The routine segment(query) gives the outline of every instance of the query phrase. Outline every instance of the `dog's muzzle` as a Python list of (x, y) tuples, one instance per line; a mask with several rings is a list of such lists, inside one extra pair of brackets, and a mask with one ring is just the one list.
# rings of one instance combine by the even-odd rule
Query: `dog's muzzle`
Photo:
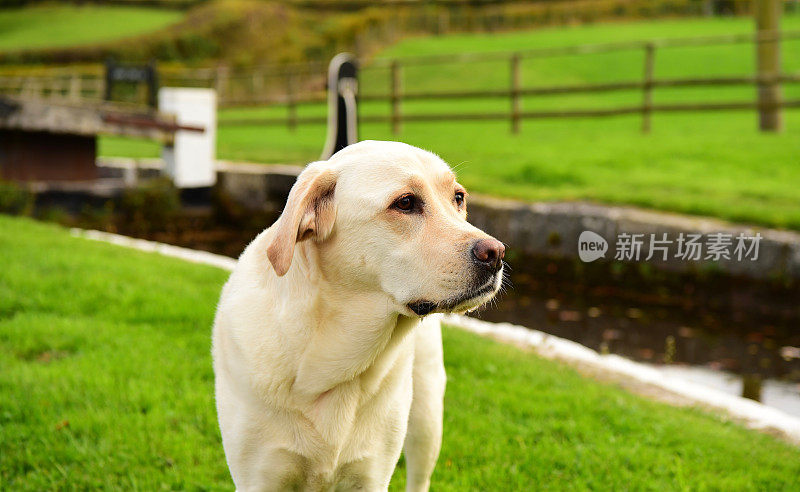
[(464, 292), (451, 298), (438, 302), (427, 300), (420, 300), (409, 303), (407, 307), (418, 316), (424, 316), (437, 310), (445, 312), (452, 311), (472, 301), (476, 301), (497, 291), (499, 287), (498, 279), (502, 276), (503, 262), (505, 247), (501, 242), (493, 238), (489, 237), (474, 242), (470, 250), (470, 254), (474, 268), (476, 285)]

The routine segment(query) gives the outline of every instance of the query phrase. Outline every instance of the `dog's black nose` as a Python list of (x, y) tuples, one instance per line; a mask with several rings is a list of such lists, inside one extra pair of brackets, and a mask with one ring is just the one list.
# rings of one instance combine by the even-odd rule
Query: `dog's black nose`
[(505, 252), (505, 246), (499, 241), (493, 238), (489, 238), (479, 240), (473, 244), (472, 255), (475, 260), (495, 272), (501, 268), (503, 259)]

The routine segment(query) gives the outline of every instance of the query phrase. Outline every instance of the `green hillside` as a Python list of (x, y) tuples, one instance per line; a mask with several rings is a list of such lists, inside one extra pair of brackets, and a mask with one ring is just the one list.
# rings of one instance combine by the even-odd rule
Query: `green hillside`
[(154, 31), (176, 22), (184, 16), (180, 11), (142, 7), (51, 5), (15, 9), (0, 10), (0, 51), (16, 51), (30, 49), (69, 47), (110, 41)]

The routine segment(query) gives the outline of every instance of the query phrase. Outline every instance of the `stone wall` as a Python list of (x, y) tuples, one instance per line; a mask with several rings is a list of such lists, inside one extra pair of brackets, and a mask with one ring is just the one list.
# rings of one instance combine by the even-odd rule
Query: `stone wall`
[(643, 210), (631, 207), (602, 205), (577, 202), (528, 203), (484, 197), (471, 197), (469, 221), (494, 235), (512, 247), (528, 254), (541, 254), (559, 257), (578, 258), (578, 239), (582, 231), (591, 230), (609, 241), (609, 249), (605, 259), (613, 259), (616, 253), (615, 240), (621, 234), (643, 234), (641, 250), (643, 260), (649, 255), (651, 233), (658, 239), (666, 233), (668, 239), (676, 240), (682, 234), (701, 234), (705, 239), (710, 234), (729, 234), (733, 241), (730, 251), (734, 251), (736, 238), (741, 232), (746, 236), (760, 235), (757, 260), (746, 258), (739, 260), (733, 255), (728, 259), (691, 261), (676, 257), (677, 243), (672, 244), (665, 262), (657, 251), (647, 263), (656, 268), (680, 272), (707, 270), (718, 270), (735, 275), (762, 279), (786, 277), (800, 278), (800, 233), (732, 224), (720, 220)]

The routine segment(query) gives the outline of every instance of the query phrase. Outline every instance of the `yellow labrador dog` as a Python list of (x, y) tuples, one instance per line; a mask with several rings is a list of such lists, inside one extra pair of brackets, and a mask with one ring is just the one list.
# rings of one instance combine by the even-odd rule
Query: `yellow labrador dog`
[(439, 316), (433, 313), (469, 311), (491, 300), (502, 284), (504, 245), (466, 222), (466, 192), (447, 165), (436, 155), (402, 143), (367, 141), (349, 146), (326, 161), (312, 163), (299, 175), (280, 218), (247, 247), (222, 292), (212, 333), (217, 409), (226, 458), (238, 491), (287, 490), (386, 490), (402, 449), (406, 455), (408, 491), (427, 490), (441, 444), (443, 400), (445, 384)]

